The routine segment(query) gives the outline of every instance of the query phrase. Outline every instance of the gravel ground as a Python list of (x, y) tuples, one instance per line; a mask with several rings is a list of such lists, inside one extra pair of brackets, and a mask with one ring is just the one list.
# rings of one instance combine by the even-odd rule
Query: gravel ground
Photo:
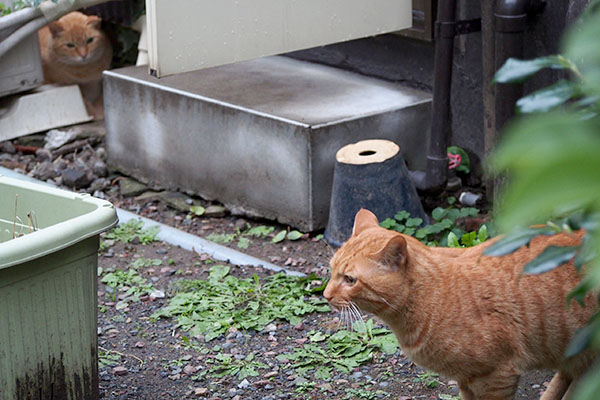
[[(100, 392), (103, 399), (170, 399), (193, 398), (222, 399), (455, 399), (459, 395), (455, 382), (428, 373), (405, 358), (400, 349), (389, 355), (375, 349), (369, 360), (345, 372), (333, 369), (330, 377), (322, 376), (315, 367), (301, 372), (288, 357), (296, 350), (312, 344), (325, 349), (327, 338), (342, 329), (336, 312), (308, 313), (295, 324), (277, 319), (261, 330), (232, 328), (210, 341), (200, 335), (193, 336), (178, 326), (175, 318), (151, 319), (151, 315), (168, 304), (177, 293), (177, 282), (186, 279), (208, 279), (210, 269), (219, 263), (206, 256), (158, 242), (143, 245), (139, 238), (128, 244), (104, 239), (104, 249), (99, 253), (98, 329), (100, 352)], [(103, 126), (94, 123), (75, 128), (65, 143), (55, 141), (69, 135), (55, 134), (53, 148), (44, 150), (45, 135), (38, 135), (0, 144), (0, 165), (73, 190), (87, 192), (109, 200), (119, 207), (191, 233), (220, 242), (230, 247), (292, 270), (315, 275), (314, 281), (324, 282), (328, 275), (328, 262), (334, 251), (319, 236), (320, 232), (302, 234), (295, 240), (271, 241), (277, 233), (294, 229), (271, 222), (231, 215), (218, 204), (178, 193), (149, 193), (147, 187), (131, 191), (131, 181), (109, 168), (103, 146)], [(118, 271), (127, 271), (140, 260), (154, 260), (161, 264), (135, 268), (136, 275), (153, 288), (135, 301), (125, 293), (137, 284), (116, 290), (102, 282), (106, 275)], [(532, 373), (522, 379), (517, 399), (535, 399), (550, 379), (550, 374)], [(229, 265), (229, 276), (248, 279), (255, 274), (262, 280), (274, 274), (264, 269)], [(217, 376), (215, 367), (224, 364), (227, 359), (230, 365), (245, 365), (252, 370), (252, 375), (241, 377), (239, 372)], [(249, 228), (271, 229), (264, 237), (245, 235)], [(442, 202), (444, 198), (425, 198), (424, 205), (429, 210)], [(189, 210), (191, 205), (203, 208), (206, 212), (200, 216)], [(246, 359), (250, 353), (254, 355), (254, 360)], [(374, 328), (381, 327), (376, 320)]]

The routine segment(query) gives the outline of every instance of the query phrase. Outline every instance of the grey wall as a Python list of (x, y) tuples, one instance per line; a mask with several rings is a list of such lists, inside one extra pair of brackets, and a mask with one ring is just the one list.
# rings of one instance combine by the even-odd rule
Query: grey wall
[[(431, 91), (432, 85), (434, 44), (410, 39), (394, 34), (389, 34), (371, 38), (358, 40), (296, 52), (288, 55), (296, 58), (325, 64)], [(488, 83), (483, 82), (481, 32), (457, 37), (455, 44), (452, 96), (452, 143), (471, 151), (481, 158), (484, 154), (483, 85)], [(558, 52), (561, 35), (566, 25), (581, 12), (589, 0), (549, 0), (544, 13), (532, 20), (531, 27), (525, 35), (525, 59)], [(481, 15), (482, 7), (493, 7), (493, 0), (473, 1), (459, 1), (459, 19), (477, 18)], [(527, 93), (556, 80), (561, 76), (558, 72), (548, 71), (537, 76), (524, 87)]]

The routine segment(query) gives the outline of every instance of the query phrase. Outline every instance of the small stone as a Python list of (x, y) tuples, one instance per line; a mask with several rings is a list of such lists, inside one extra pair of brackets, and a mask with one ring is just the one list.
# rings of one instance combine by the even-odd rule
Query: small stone
[(88, 176), (87, 172), (83, 170), (69, 167), (62, 172), (62, 183), (66, 186), (71, 187), (77, 189), (83, 188), (89, 186), (93, 180), (90, 176)]
[(106, 150), (102, 147), (98, 147), (95, 151), (97, 157), (100, 159), (104, 161), (106, 161), (107, 157)]
[(187, 375), (192, 375), (197, 372), (197, 368), (191, 365), (187, 365), (183, 368), (183, 372)]
[(142, 341), (137, 341), (134, 346), (137, 348), (143, 348), (145, 345), (146, 344)]
[(272, 324), (269, 324), (264, 328), (262, 332), (264, 333), (268, 333), (277, 331), (277, 327), (274, 323), (270, 323)]
[(16, 154), (16, 150), (12, 142), (8, 141), (3, 141), (5, 142), (0, 143), (0, 153)]
[(363, 373), (359, 371), (352, 373), (352, 378), (355, 379), (360, 379), (363, 375)]
[(538, 384), (533, 384), (532, 387), (532, 389), (539, 389), (541, 386)]
[(40, 161), (45, 162), (43, 161), (49, 162), (53, 160), (52, 154), (49, 150), (41, 148), (37, 150), (36, 151), (36, 156)]
[(165, 292), (157, 289), (158, 290), (154, 290), (149, 296), (151, 300), (158, 299), (162, 299), (166, 297)]
[(209, 389), (207, 388), (195, 388), (193, 394), (197, 397), (201, 397), (205, 396), (209, 393)]
[(294, 329), (300, 331), (304, 330), (304, 325), (301, 321), (297, 323), (294, 327)]
[(141, 194), (147, 190), (147, 187), (143, 184), (132, 179), (128, 178), (122, 178), (118, 180), (120, 192), (123, 197), (130, 197), (137, 196)]
[(204, 216), (208, 217), (219, 218), (226, 216), (227, 212), (226, 208), (223, 206), (217, 205), (214, 205), (206, 207), (205, 211)]
[(163, 267), (160, 269), (160, 273), (165, 275), (168, 276), (172, 275), (175, 271), (175, 270), (169, 267)]
[(295, 339), (294, 341), (296, 344), (303, 345), (308, 341), (308, 338), (297, 338), (299, 339)]
[(238, 385), (238, 388), (243, 389), (247, 388), (250, 384), (250, 383), (247, 379), (243, 379)]
[(92, 166), (92, 170), (94, 174), (100, 177), (104, 177), (108, 175), (108, 170), (106, 164), (102, 161), (98, 159), (94, 162)]
[(55, 171), (54, 164), (50, 161), (43, 161), (35, 166), (29, 174), (41, 180), (45, 181), (53, 178), (57, 176), (57, 172)]
[(277, 371), (272, 371), (263, 375), (264, 378), (267, 379), (277, 376), (280, 373)]
[(240, 230), (242, 230), (242, 231), (246, 229), (248, 224), (246, 220), (241, 218), (235, 221), (235, 227)]
[(168, 250), (164, 249), (157, 249), (155, 252), (160, 255), (164, 255), (168, 253)]
[(179, 374), (173, 374), (175, 375), (170, 375), (169, 374), (168, 379), (175, 381), (175, 380), (179, 380), (181, 377), (181, 375)]
[(383, 389), (383, 388), (387, 388), (388, 387), (390, 383), (386, 381), (381, 381), (383, 382), (379, 382), (379, 387)]
[(101, 327), (97, 327), (97, 335), (100, 336), (103, 334), (102, 328)]
[(113, 374), (118, 376), (122, 376), (127, 374), (128, 372), (127, 368), (126, 368), (122, 366), (117, 366), (112, 369)]

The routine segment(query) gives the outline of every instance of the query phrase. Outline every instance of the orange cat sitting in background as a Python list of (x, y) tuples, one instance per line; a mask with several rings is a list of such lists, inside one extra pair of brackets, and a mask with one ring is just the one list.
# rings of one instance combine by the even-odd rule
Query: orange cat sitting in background
[(110, 41), (100, 28), (102, 22), (98, 16), (89, 16), (79, 12), (72, 12), (51, 23), (38, 31), (45, 82), (49, 83), (64, 84), (79, 84), (88, 110), (94, 117), (99, 118), (103, 117), (102, 104), (101, 79), (103, 71), (109, 68), (112, 58), (112, 47)]
[(512, 399), (516, 393), (519, 377), (523, 372), (536, 369), (558, 370), (541, 399), (548, 400), (568, 398), (576, 381), (594, 360), (595, 355), (588, 351), (566, 360), (564, 354), (577, 329), (584, 326), (597, 307), (596, 299), (590, 293), (586, 299), (586, 307), (581, 307), (574, 299), (567, 307), (566, 296), (581, 280), (572, 263), (540, 275), (522, 275), (523, 266), (550, 245), (571, 246), (580, 243), (583, 232), (536, 237), (531, 243), (512, 254), (499, 257), (491, 257), (481, 254), (494, 240), (471, 248), (457, 249), (428, 247), (411, 237), (379, 227), (376, 216), (367, 210), (360, 210), (356, 215), (352, 237), (339, 249), (331, 261), (331, 278), (324, 293), (328, 301), (338, 309), (355, 306), (379, 316), (393, 330), (404, 353), (417, 364), (457, 381), (462, 399)]

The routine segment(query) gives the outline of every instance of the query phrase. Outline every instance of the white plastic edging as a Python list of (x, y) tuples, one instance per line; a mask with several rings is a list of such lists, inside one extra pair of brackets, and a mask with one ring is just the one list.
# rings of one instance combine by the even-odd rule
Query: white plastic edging
[[(186, 250), (209, 255), (210, 257), (220, 261), (225, 261), (235, 265), (260, 267), (277, 272), (284, 272), (288, 275), (295, 276), (307, 276), (300, 272), (287, 269), (243, 253), (169, 226), (138, 215), (128, 211), (117, 208), (117, 213), (119, 220), (119, 224), (123, 224), (133, 219), (141, 220), (144, 224), (145, 228), (156, 226), (160, 229), (157, 235), (158, 239), (172, 245), (178, 246)], [(0, 167), (0, 175), (31, 182), (54, 187), (56, 186), (30, 177), (5, 168)]]

